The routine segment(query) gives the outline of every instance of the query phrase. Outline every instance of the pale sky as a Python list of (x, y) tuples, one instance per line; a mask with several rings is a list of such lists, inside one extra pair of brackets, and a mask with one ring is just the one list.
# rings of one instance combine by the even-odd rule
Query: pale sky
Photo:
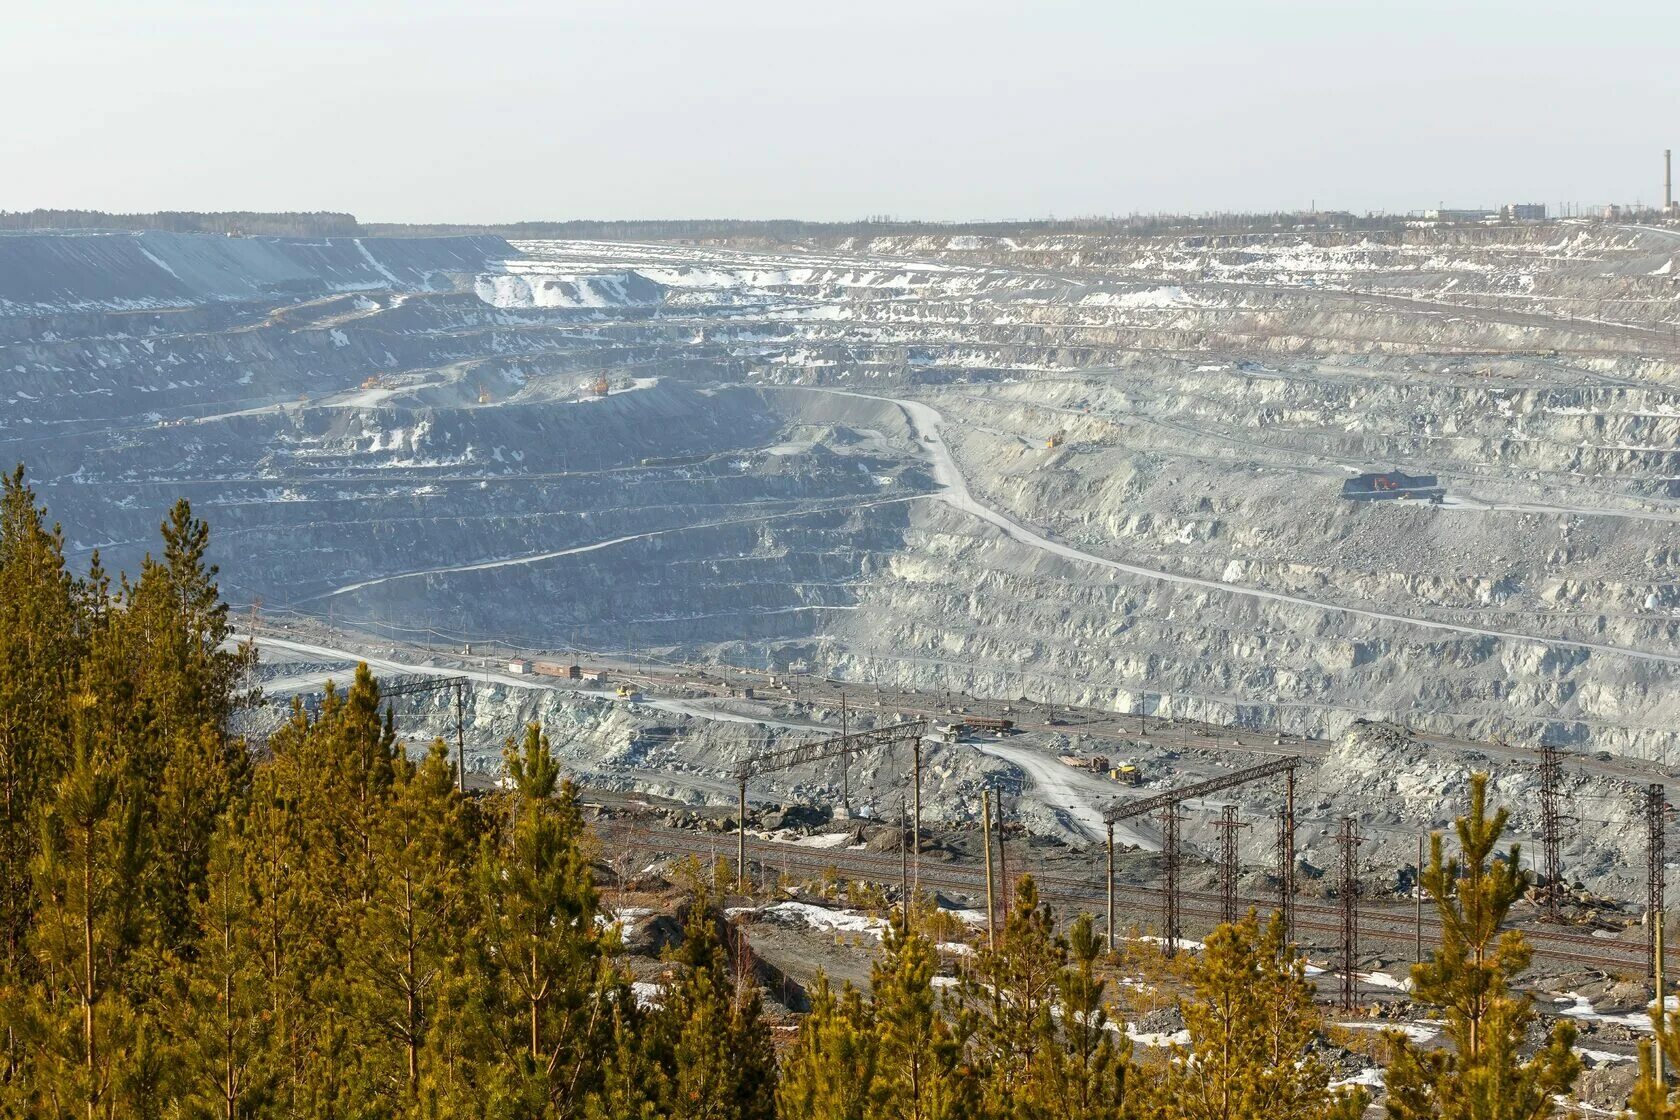
[(1435, 206), (1661, 200), (1661, 149), (1680, 146), (1680, 5), (1658, 2), (1156, 0), (1150, 4), (1015, 0), (758, 0), (571, 2), (564, 0), (88, 0), (0, 0), (6, 64), (0, 68), (0, 208), (348, 210), (365, 221), (495, 222), (528, 219), (662, 217), (974, 219), (1305, 207), (1404, 210)]

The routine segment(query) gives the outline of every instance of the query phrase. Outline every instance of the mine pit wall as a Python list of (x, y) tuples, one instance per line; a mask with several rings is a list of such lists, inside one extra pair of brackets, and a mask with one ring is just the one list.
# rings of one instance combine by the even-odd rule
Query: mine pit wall
[[(1479, 370), (1512, 362), (1508, 355), (1445, 357), (1435, 350), (1515, 347), (1591, 352), (1596, 370), (1667, 378), (1674, 365), (1623, 353), (1623, 341), (1563, 325), (1428, 321), (1343, 296), (1333, 312), (1312, 292), (1201, 285), (1213, 303), (1063, 322), (1079, 292), (1069, 283), (1030, 286), (1036, 300), (871, 306), (837, 283), (816, 286), (857, 320), (705, 324), (658, 322), (649, 310), (494, 308), (459, 282), (508, 248), (467, 238), (365, 243), (378, 268), (350, 241), (308, 249), (248, 240), (116, 234), (51, 248), (40, 271), (68, 295), (19, 288), (0, 310), (0, 370), (22, 366), (0, 424), (20, 437), (44, 498), (72, 532), (74, 562), (102, 543), (111, 567), (135, 566), (170, 498), (185, 492), (212, 522), (228, 591), (323, 610), (325, 593), (374, 576), (402, 577), (332, 597), (341, 617), (412, 621), (438, 603), (449, 625), (610, 648), (660, 635), (685, 655), (762, 666), (768, 647), (853, 679), (1086, 703), (1326, 734), (1360, 713), (1456, 734), (1532, 733), (1544, 717), (1560, 742), (1650, 757), (1671, 747), (1673, 666), (1501, 640), (1446, 635), (1121, 575), (1032, 549), (932, 499), (869, 506), (931, 488), (898, 407), (845, 395), (714, 387), (743, 377), (917, 396), (957, 411), (940, 384), (1019, 377), (994, 403), (961, 403), (969, 418), (1039, 437), (1066, 422), (1076, 437), (1064, 463), (1014, 471), (982, 432), (952, 431), (975, 494), (1008, 515), (1100, 554), (1248, 585), (1501, 628), (1560, 634), (1570, 611), (1608, 614), (1590, 640), (1673, 649), (1673, 530), (1646, 522), (1551, 526), (1510, 514), (1450, 550), (1422, 510), (1350, 514), (1333, 497), (1304, 501), (1302, 475), (1269, 468), (1193, 503), (1151, 507), (1152, 486), (1176, 470), (1147, 444), (1184, 438), (1146, 425), (1158, 418), (1381, 468), (1400, 455), (1499, 497), (1501, 475), (1629, 487), (1679, 467), (1680, 411), (1667, 388), (1494, 385)], [(370, 370), (413, 370), (431, 380), (394, 402), (234, 417), (177, 429), (153, 421), (350, 388)], [(532, 398), (522, 383), (604, 367), (661, 377), (658, 387), (585, 403)], [(1368, 377), (1247, 376), (1230, 355), (1335, 357)], [(461, 558), (506, 560), (623, 537), (640, 539), (548, 561), (472, 570)], [(815, 450), (785, 460), (762, 453), (799, 425), (818, 429)], [(1496, 547), (1558, 567), (1497, 574), (1477, 554)], [(894, 446), (878, 460), (837, 454), (864, 429)], [(1433, 368), (1458, 361), (1462, 385), (1406, 376), (1412, 358)], [(1108, 416), (1069, 420), (1038, 406), (1073, 408), (1085, 397)], [(84, 445), (48, 421), (101, 421)], [(1387, 413), (1385, 427), (1348, 431), (1345, 417)], [(1108, 250), (1136, 265), (1167, 244)], [(1125, 396), (1150, 395), (1150, 416), (1129, 420)], [(1437, 551), (1385, 568), (1414, 541)], [(375, 308), (338, 328), (362, 291)], [(0, 255), (48, 252), (0, 237)], [(961, 259), (1024, 263), (993, 248)], [(779, 345), (834, 363), (793, 364)], [(641, 459), (703, 461), (643, 471)], [(1527, 438), (1509, 438), (1513, 410)], [(481, 380), (496, 403), (476, 405)]]
[[(1477, 737), (1545, 735), (1561, 743), (1657, 759), (1678, 746), (1672, 686), (1680, 666), (1530, 642), (1446, 633), (1369, 620), (1311, 606), (1277, 603), (1128, 576), (1040, 552), (933, 500), (916, 501), (903, 545), (857, 589), (857, 610), (834, 618), (829, 640), (810, 648), (815, 660), (842, 678), (1001, 697), (1030, 697), (1331, 737), (1361, 714), (1443, 734)], [(1345, 573), (1312, 573), (1293, 587), (1282, 568), (1209, 572), (1243, 585), (1316, 595), (1329, 602), (1400, 610), (1426, 602), (1422, 617), (1546, 633), (1546, 619), (1477, 617), (1502, 592), (1498, 580), (1393, 575), (1391, 608), (1379, 583), (1369, 595), (1349, 590)], [(801, 420), (838, 406), (836, 417), (867, 428), (896, 422), (897, 408), (838, 394), (785, 393)], [(1629, 622), (1590, 637), (1661, 651), (1672, 649), (1673, 621)], [(1186, 568), (1182, 550), (1166, 570)], [(1648, 527), (1636, 525), (1626, 531), (1637, 541)], [(1430, 517), (1426, 511), (1404, 511), (1406, 519)]]
[(139, 310), (362, 289), (446, 290), (455, 286), (452, 276), (471, 275), (513, 255), (511, 247), (496, 237), (417, 238), (411, 239), (221, 237), (157, 232), (134, 233), (0, 234), (0, 316), (37, 315), (58, 311)]

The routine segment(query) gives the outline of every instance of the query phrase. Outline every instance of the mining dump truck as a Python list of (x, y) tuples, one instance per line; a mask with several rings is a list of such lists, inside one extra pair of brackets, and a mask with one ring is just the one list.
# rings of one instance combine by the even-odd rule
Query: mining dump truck
[(1397, 471), (1363, 473), (1344, 482), (1341, 493), (1344, 499), (1353, 501), (1418, 500), (1439, 504), (1445, 497), (1445, 489), (1434, 475), (1411, 475)]

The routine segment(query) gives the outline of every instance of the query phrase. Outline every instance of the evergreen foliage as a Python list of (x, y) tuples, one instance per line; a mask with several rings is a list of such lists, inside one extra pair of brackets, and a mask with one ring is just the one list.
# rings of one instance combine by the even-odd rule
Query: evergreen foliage
[(938, 961), (931, 941), (911, 927), (901, 912), (884, 938), (883, 957), (871, 970), (877, 1055), (866, 1120), (966, 1120), (979, 1109), (980, 1080), (966, 1058), (967, 1018), (934, 994), (933, 982)]
[(1320, 1062), (1302, 1057), (1320, 1024), (1302, 960), (1286, 953), (1281, 921), (1275, 918), (1263, 928), (1252, 911), (1242, 921), (1217, 927), (1189, 968), (1192, 996), (1179, 1002), (1191, 1041), (1167, 1067), (1154, 1092), (1152, 1115), (1185, 1120), (1227, 1120), (1264, 1115), (1282, 1120), (1357, 1120), (1367, 1103), (1361, 1093), (1328, 1090), (1329, 1072)]
[(874, 1027), (873, 1010), (850, 984), (837, 994), (821, 976), (812, 996), (811, 1008), (791, 1052), (784, 1057), (778, 1091), (778, 1115), (785, 1120), (865, 1120), (869, 1112), (878, 1054), (878, 1042)]
[(1495, 853), (1509, 816), (1505, 808), (1490, 814), (1486, 801), (1487, 776), (1472, 775), (1468, 812), (1455, 822), (1460, 856), (1445, 857), (1442, 835), (1433, 834), (1430, 861), (1419, 882), (1434, 900), (1442, 928), (1442, 942), (1429, 961), (1413, 966), (1412, 975), (1414, 998), (1441, 1010), (1452, 1047), (1424, 1051), (1399, 1034), (1390, 1039), (1394, 1055), (1388, 1074), (1388, 1111), (1393, 1120), (1512, 1120), (1552, 1115), (1554, 1096), (1568, 1092), (1581, 1066), (1572, 1049), (1575, 1029), (1568, 1023), (1557, 1023), (1546, 1045), (1525, 1062), (1517, 1052), (1533, 1016), (1531, 1001), (1510, 992), (1510, 979), (1528, 966), (1531, 953), (1520, 932), (1500, 930), (1511, 906), (1529, 884), (1515, 844), (1500, 858)]

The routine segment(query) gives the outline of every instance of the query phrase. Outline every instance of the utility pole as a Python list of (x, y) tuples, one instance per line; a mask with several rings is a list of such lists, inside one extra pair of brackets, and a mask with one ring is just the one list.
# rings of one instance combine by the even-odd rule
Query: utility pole
[(1282, 920), (1285, 944), (1289, 944), (1293, 935), (1295, 880), (1295, 802), (1296, 780), (1295, 772), (1292, 768), (1285, 773), (1285, 799), (1280, 811), (1277, 851), (1280, 901), (1279, 912)]
[(901, 896), (904, 916), (907, 927), (911, 917), (909, 885), (908, 856), (906, 841), (907, 809), (905, 798), (901, 796), (899, 840), (901, 871)]
[(920, 892), (919, 881), (921, 837), (920, 821), (921, 817), (921, 774), (922, 762), (921, 739), (919, 735), (913, 740), (914, 764), (913, 772), (914, 786), (913, 794), (914, 812), (912, 843), (913, 878), (912, 892), (919, 905)]
[(1001, 790), (995, 806), (997, 820), (999, 891), (1002, 912), (1006, 923), (1010, 910), (1010, 882), (1008, 877), (1006, 861), (1006, 838), (1002, 792)]
[(989, 790), (982, 790), (982, 814), (987, 912), (988, 948), (996, 950), (996, 916), (992, 856), (991, 829), (991, 812)]
[(457, 737), (458, 789), (461, 794), (465, 794), (465, 775), (467, 767), (464, 745), (464, 701), (465, 683), (464, 679), (457, 682), (455, 688), (455, 708)]
[(1339, 895), (1341, 918), (1342, 977), (1341, 996), (1343, 1009), (1352, 1009), (1355, 1004), (1355, 969), (1357, 961), (1357, 881), (1355, 857), (1356, 848), (1361, 839), (1355, 832), (1355, 818), (1350, 815), (1342, 817), (1338, 840), (1341, 856)]
[(1107, 831), (1106, 918), (1108, 950), (1110, 954), (1114, 953), (1116, 946), (1115, 915), (1115, 863), (1114, 826), (1113, 822), (1107, 822)]
[(747, 808), (746, 791), (747, 780), (744, 775), (739, 778), (738, 789), (737, 867), (737, 888), (744, 893), (746, 889), (745, 821)]
[(1179, 935), (1178, 879), (1179, 867), (1179, 824), (1182, 818), (1177, 802), (1171, 802), (1162, 809), (1163, 847), (1163, 910), (1162, 933), (1165, 956), (1175, 956)]
[[(849, 751), (841, 751), (842, 769), (842, 817), (850, 820), (849, 795)], [(842, 688), (840, 695), (842, 738), (848, 734), (848, 713), (846, 695)]]
[[(1658, 911), (1655, 917), (1655, 958), (1654, 977), (1655, 1001), (1660, 1020), (1666, 1024), (1666, 999), (1664, 977), (1664, 923), (1662, 911)], [(1659, 1040), (1659, 1045), (1654, 1046), (1655, 1060), (1654, 1070), (1657, 1082), (1666, 1087), (1663, 1064), (1662, 1047)]]
[(1417, 839), (1417, 872), (1414, 878), (1415, 957), (1415, 963), (1423, 964), (1422, 904), (1423, 898), (1423, 886), (1421, 880), (1423, 872), (1424, 848), (1424, 840), (1421, 832)]
[(1541, 744), (1540, 796), (1544, 893), (1543, 898), (1545, 919), (1552, 922), (1561, 922), (1561, 883), (1562, 879), (1560, 843), (1561, 819), (1559, 808), (1562, 765), (1560, 748), (1552, 744)]
[(1658, 920), (1665, 907), (1665, 868), (1666, 848), (1665, 835), (1666, 789), (1661, 783), (1652, 783), (1646, 787), (1644, 806), (1647, 828), (1648, 886), (1647, 915), (1648, 957), (1653, 975), (1657, 966), (1658, 942), (1657, 938)]
[(1237, 836), (1239, 830), (1248, 826), (1240, 818), (1240, 808), (1236, 805), (1223, 806), (1221, 817), (1216, 826), (1221, 834), (1221, 853), (1220, 876), (1222, 896), (1222, 920), (1226, 923), (1234, 923), (1237, 919), (1237, 880), (1240, 870)]

